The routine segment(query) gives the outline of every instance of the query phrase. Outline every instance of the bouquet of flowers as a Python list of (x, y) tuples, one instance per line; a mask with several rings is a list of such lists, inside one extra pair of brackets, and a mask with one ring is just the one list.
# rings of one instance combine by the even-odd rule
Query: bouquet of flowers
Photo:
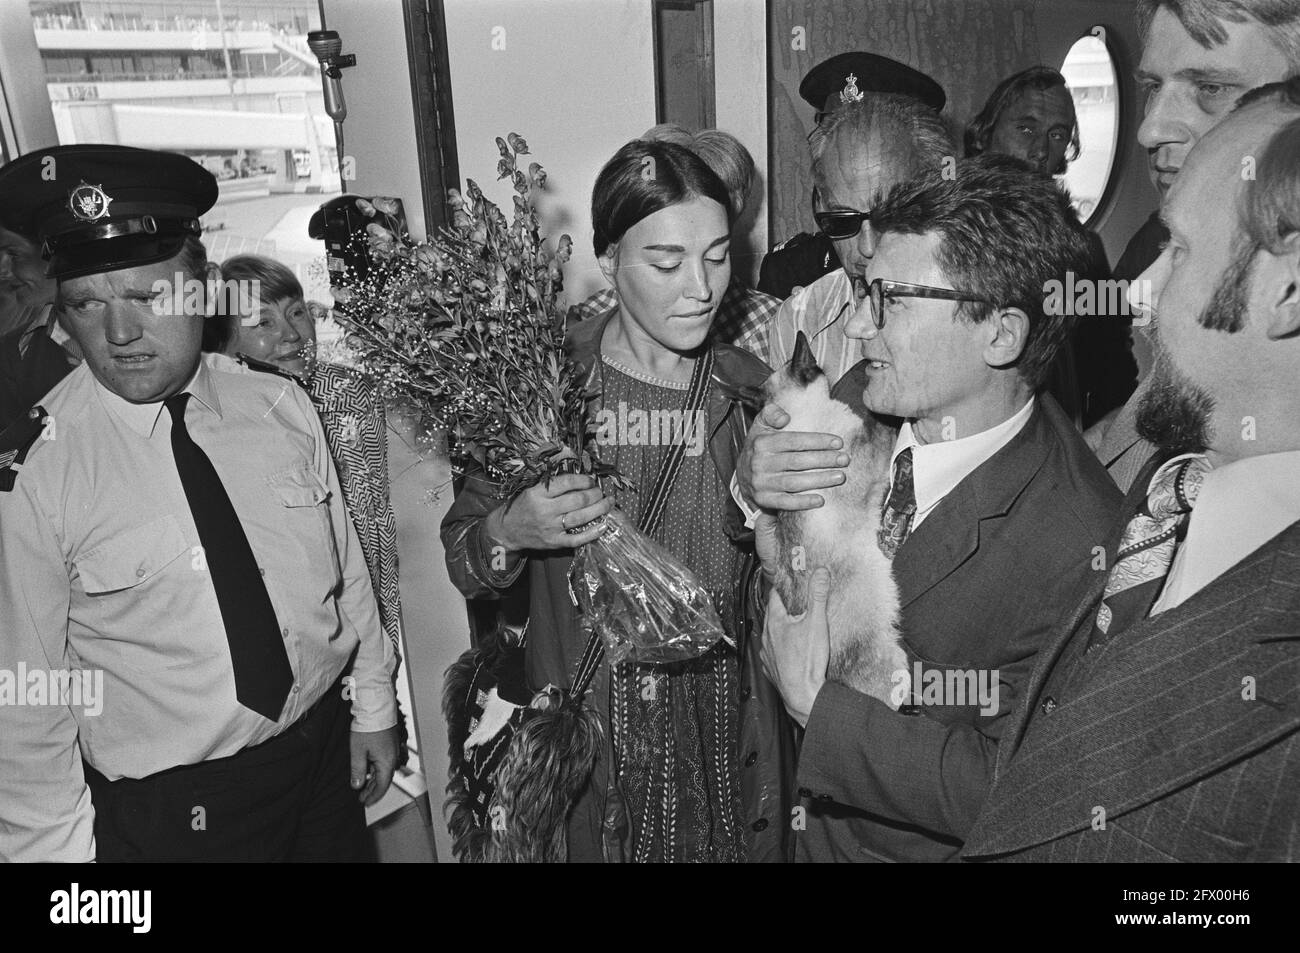
[[(452, 223), (430, 241), (416, 244), (396, 229), (384, 199), (358, 200), (358, 208), (374, 221), (367, 226), (366, 244), (369, 264), (365, 277), (336, 290), (337, 313), (361, 368), (376, 379), (383, 395), (419, 415), (424, 434), (447, 433), (453, 468), (461, 472), (472, 463), (481, 468), (503, 500), (562, 473), (592, 474), (607, 492), (626, 484), (613, 467), (599, 459), (587, 411), (592, 396), (580, 369), (565, 356), (561, 266), (569, 259), (573, 241), (563, 234), (552, 253), (545, 248), (533, 199), (546, 183), (546, 171), (534, 161), (521, 171), (519, 158), (530, 154), (525, 139), (514, 133), (496, 140), (498, 178), (512, 181), (513, 216), (509, 221), (470, 178), (464, 194), (449, 190)], [(615, 511), (605, 534), (576, 557), (571, 585), (586, 625), (596, 627), (613, 661), (668, 662), (699, 656), (725, 635), (707, 592), (675, 557), (640, 533)]]

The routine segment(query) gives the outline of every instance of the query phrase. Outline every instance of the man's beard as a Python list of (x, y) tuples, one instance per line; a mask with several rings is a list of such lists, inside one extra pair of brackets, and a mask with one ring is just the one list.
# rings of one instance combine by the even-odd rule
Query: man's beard
[(1210, 418), (1214, 405), (1213, 398), (1204, 390), (1191, 382), (1175, 367), (1159, 339), (1158, 331), (1153, 337), (1156, 356), (1148, 386), (1138, 406), (1136, 424), (1137, 433), (1171, 456), (1187, 453), (1202, 453), (1210, 446)]
[[(1210, 420), (1215, 401), (1208, 391), (1189, 381), (1175, 365), (1160, 340), (1158, 319), (1151, 338), (1156, 354), (1150, 383), (1138, 407), (1136, 425), (1138, 434), (1171, 455), (1203, 452), (1211, 445), (1212, 431)], [(1202, 327), (1226, 333), (1236, 333), (1244, 326), (1249, 297), (1251, 268), (1257, 246), (1247, 240), (1237, 250), (1213, 296), (1197, 320)]]

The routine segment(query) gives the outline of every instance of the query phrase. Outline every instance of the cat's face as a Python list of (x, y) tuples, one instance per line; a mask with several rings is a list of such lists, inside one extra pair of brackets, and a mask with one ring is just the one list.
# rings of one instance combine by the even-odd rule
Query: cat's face
[(775, 403), (791, 414), (791, 409), (787, 404), (797, 400), (800, 394), (811, 389), (825, 399), (829, 399), (829, 382), (813, 355), (806, 336), (801, 330), (797, 335), (795, 348), (791, 360), (776, 370), (763, 385), (764, 402)]

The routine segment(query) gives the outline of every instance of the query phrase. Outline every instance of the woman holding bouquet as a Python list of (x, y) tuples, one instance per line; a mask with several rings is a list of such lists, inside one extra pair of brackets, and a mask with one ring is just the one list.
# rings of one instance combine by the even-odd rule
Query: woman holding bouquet
[[(589, 409), (600, 457), (630, 479), (631, 488), (607, 497), (591, 476), (569, 475), (530, 488), (507, 504), (496, 498), (482, 471), (471, 473), (441, 527), (451, 579), (467, 597), (498, 597), (526, 585), (529, 619), (524, 668), (528, 690), (570, 685), (586, 642), (567, 585), (574, 549), (599, 537), (602, 527), (589, 525), (615, 507), (637, 521), (673, 442), (687, 445), (653, 538), (686, 565), (707, 589), (735, 647), (720, 642), (702, 657), (665, 666), (602, 665), (587, 696), (605, 731), (593, 776), (568, 818), (568, 856), (571, 861), (706, 861), (783, 860), (789, 817), (790, 742), (780, 703), (759, 669), (750, 590), (755, 566), (751, 536), (727, 489), (751, 418), (739, 395), (762, 384), (769, 369), (750, 354), (727, 344), (706, 341), (730, 277), (730, 205), (726, 187), (695, 154), (674, 144), (636, 140), (621, 148), (599, 174), (592, 197), (595, 249), (602, 271), (617, 292), (619, 307), (601, 318), (571, 325), (565, 347), (595, 393)], [(682, 412), (697, 363), (711, 367), (698, 414)], [(675, 418), (681, 426), (656, 425)]]

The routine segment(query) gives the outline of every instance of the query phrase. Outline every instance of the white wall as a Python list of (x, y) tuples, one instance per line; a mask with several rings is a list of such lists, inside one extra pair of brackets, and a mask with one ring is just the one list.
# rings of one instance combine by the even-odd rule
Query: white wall
[(733, 245), (733, 268), (741, 270), (751, 285), (756, 284), (759, 263), (769, 247), (766, 170), (768, 157), (766, 14), (764, 0), (714, 0), (714, 22), (716, 127), (737, 137), (752, 154), (758, 173), (741, 225), (748, 224), (745, 237)]
[(473, 178), (510, 218), (511, 192), (507, 184), (495, 182), (497, 153), (493, 138), (515, 131), (528, 140), (533, 157), (548, 170), (547, 196), (539, 203), (543, 216), (543, 233), (553, 241), (564, 231), (572, 236), (576, 252), (565, 272), (566, 296), (571, 303), (605, 286), (594, 257), (589, 207), (591, 190), (600, 168), (622, 144), (655, 124), (651, 3), (638, 0), (445, 0), (452, 92), (461, 178)]
[(400, 197), (404, 203), (412, 235), (421, 240), (424, 236), (423, 209), (414, 127), (414, 115), (401, 0), (325, 0), (326, 28), (340, 32), (344, 51), (357, 54), (357, 66), (343, 70), (342, 88), (349, 113), (344, 123), (346, 154), (355, 160), (356, 181), (347, 184), (347, 191), (363, 195), (384, 195)]

